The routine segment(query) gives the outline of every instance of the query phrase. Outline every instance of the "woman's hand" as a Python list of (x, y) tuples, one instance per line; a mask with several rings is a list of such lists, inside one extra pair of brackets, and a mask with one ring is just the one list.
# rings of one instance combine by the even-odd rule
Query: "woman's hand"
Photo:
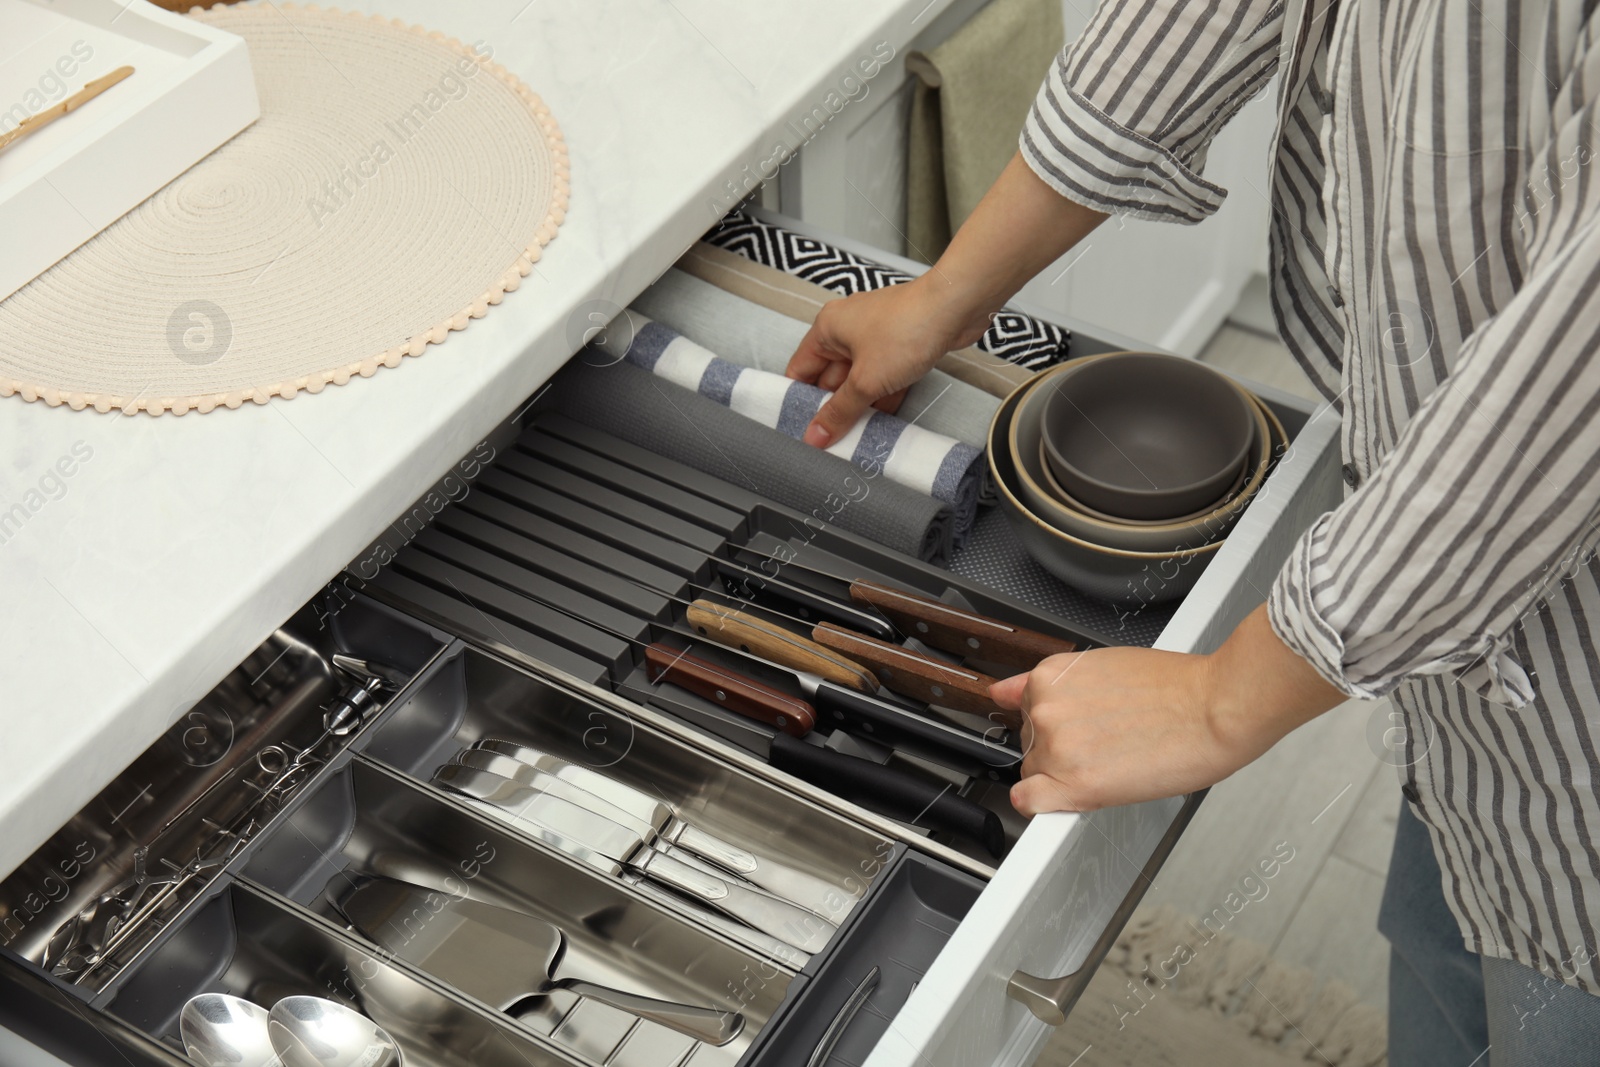
[(1031, 278), (1072, 247), (1107, 216), (1057, 195), (1017, 154), (958, 231), (938, 263), (914, 281), (827, 303), (790, 361), (786, 374), (834, 393), (808, 427), (804, 441), (825, 448), (844, 435), (869, 407), (895, 412), (907, 388), (927, 372), (944, 353), (975, 343), (986, 329), (990, 317)]
[(826, 448), (849, 431), (870, 406), (893, 414), (910, 386), (927, 373), (944, 353), (976, 342), (988, 324), (986, 318), (967, 324), (940, 307), (931, 286), (923, 279), (859, 294), (825, 304), (786, 368), (787, 377), (814, 384), (834, 394), (821, 408), (804, 435), (805, 443)]
[(1181, 794), (1210, 786), (1261, 755), (1289, 731), (1346, 699), (1272, 632), (1264, 605), (1249, 616), (1215, 654), (1192, 655), (1137, 648), (1110, 648), (1050, 657), (1029, 673), (999, 681), (990, 692), (998, 704), (1025, 712), (1023, 779), (1011, 791), (1012, 806), (1025, 815), (1057, 810), (1084, 811)]

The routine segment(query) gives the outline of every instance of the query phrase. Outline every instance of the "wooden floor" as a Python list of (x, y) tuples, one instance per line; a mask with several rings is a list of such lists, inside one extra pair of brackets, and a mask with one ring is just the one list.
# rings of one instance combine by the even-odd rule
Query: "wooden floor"
[[(1233, 891), (1250, 900), (1224, 926), (1230, 933), (1262, 943), (1282, 962), (1308, 968), (1324, 980), (1339, 979), (1354, 987), (1363, 1000), (1381, 1006), (1386, 1002), (1388, 948), (1375, 925), (1400, 802), (1399, 779), (1381, 744), (1389, 724), (1387, 703), (1351, 701), (1292, 733), (1256, 762), (1213, 788), (1145, 898), (1145, 904), (1168, 904), (1197, 917), (1213, 912)], [(1251, 379), (1313, 397), (1309, 382), (1277, 339), (1230, 325), (1222, 328), (1200, 358)], [(1242, 884), (1263, 856), (1294, 854), (1273, 880)], [(1049, 1047), (1038, 1063), (1065, 1065), (1082, 1050)]]

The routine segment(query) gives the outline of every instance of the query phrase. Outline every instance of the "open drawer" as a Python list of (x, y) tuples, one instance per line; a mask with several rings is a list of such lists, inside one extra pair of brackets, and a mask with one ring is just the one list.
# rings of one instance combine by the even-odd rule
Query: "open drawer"
[[(724, 579), (715, 562), (781, 555), (823, 574), (878, 582), (1086, 647), (1141, 643), (1184, 652), (1211, 650), (1260, 599), (1300, 531), (1338, 500), (1336, 419), (1294, 398), (1261, 388), (1293, 442), (1193, 590), (1178, 603), (1127, 613), (1073, 594), (1004, 544), (979, 567), (957, 555), (950, 570), (924, 564), (562, 417), (559, 386), (502, 431), (472, 490), (381, 554), (383, 567), (343, 576), (219, 689), (218, 705), (149, 753), (0, 889), (0, 1022), (73, 1063), (181, 1064), (175, 1019), (185, 997), (206, 990), (263, 998), (311, 990), (355, 1004), (386, 1024), (417, 1062), (710, 1065), (1028, 1063), (1068, 1011), (1198, 803), (1198, 796), (1023, 822), (1005, 800), (1016, 771), (1016, 738), (959, 719), (909, 730), (903, 718), (816, 725), (810, 748), (931, 787), (982, 825), (903, 811), (776, 760), (775, 737), (710, 698), (662, 684), (646, 668), (641, 645), (686, 638), (684, 606)], [(516, 1013), (417, 956), (378, 943), (345, 910), (346, 892), (376, 875), (431, 886), (462, 885), (461, 897), (555, 925), (566, 935), (560, 974), (740, 1017), (735, 1034), (719, 1045), (561, 990)], [(52, 935), (65, 919), (117, 887), (118, 870), (130, 866), (113, 824), (127, 817), (168, 834), (178, 867), (217, 822), (236, 830), (259, 786), (309, 744), (318, 758), (173, 898), (145, 936), (124, 938), (85, 972), (62, 967)], [(503, 759), (532, 760), (517, 784), (586, 781), (645, 795), (664, 815), (614, 814), (643, 821), (638, 844), (609, 852), (564, 832), (569, 816), (482, 783), (476, 772), (522, 774)], [(1070, 322), (1080, 354), (1141, 346)], [(323, 710), (356, 699), (352, 728), (324, 745)], [(708, 659), (780, 688), (786, 677), (711, 652)], [(819, 233), (832, 243), (916, 273), (917, 265)], [(383, 665), (380, 685), (349, 674), (351, 663)], [(221, 724), (238, 724), (239, 753), (216, 741)], [(153, 801), (139, 787), (153, 770), (169, 792)], [(793, 907), (777, 922), (762, 895)], [(663, 878), (664, 856), (689, 872)]]

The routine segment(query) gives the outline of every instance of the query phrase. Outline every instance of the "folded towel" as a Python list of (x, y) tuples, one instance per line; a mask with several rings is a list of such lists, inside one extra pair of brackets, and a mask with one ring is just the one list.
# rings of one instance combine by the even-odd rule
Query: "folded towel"
[(906, 238), (910, 254), (931, 264), (944, 252), (950, 240), (1017, 151), (1017, 135), (1064, 40), (1061, 0), (993, 0), (942, 43), (927, 51), (910, 51), (905, 58), (906, 71), (916, 77), (908, 134)]
[[(908, 274), (809, 237), (803, 236), (739, 211), (732, 212), (702, 238), (706, 242), (792, 274), (841, 294), (873, 290), (911, 280)], [(991, 326), (976, 347), (1011, 363), (1039, 371), (1069, 358), (1070, 330), (1004, 307), (992, 317)]]
[[(554, 394), (562, 414), (635, 445), (761, 495), (802, 514), (925, 561), (945, 564), (952, 550), (951, 509), (947, 504), (883, 478), (866, 479), (847, 461), (791, 439), (696, 392), (688, 390), (622, 361), (606, 367), (607, 355), (590, 351), (567, 364), (558, 376)], [(804, 527), (796, 535), (810, 536)]]
[[(830, 394), (815, 386), (725, 360), (664, 325), (630, 311), (635, 334), (626, 356), (627, 361), (797, 440)], [(877, 475), (951, 505), (953, 512), (953, 548), (963, 546), (974, 522), (986, 470), (980, 449), (946, 435), (935, 433), (883, 412), (871, 410), (826, 452), (850, 461), (869, 474)]]

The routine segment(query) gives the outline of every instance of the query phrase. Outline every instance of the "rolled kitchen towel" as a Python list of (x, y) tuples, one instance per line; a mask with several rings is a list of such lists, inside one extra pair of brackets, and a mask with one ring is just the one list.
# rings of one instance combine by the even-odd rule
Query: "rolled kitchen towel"
[[(780, 375), (809, 328), (806, 323), (748, 301), (678, 269), (670, 269), (629, 306), (731, 362)], [(986, 444), (988, 428), (1000, 403), (1000, 398), (934, 369), (909, 389), (897, 415), (921, 428), (959, 440), (981, 450)]]
[(944, 564), (952, 551), (952, 510), (947, 504), (882, 477), (867, 477), (847, 461), (790, 438), (711, 399), (622, 361), (612, 363), (609, 355), (586, 348), (557, 375), (557, 395), (561, 413), (631, 443), (757, 493), (794, 510), (925, 561)]
[[(703, 241), (798, 276), (842, 295), (872, 290), (909, 281), (911, 275), (807, 236), (800, 235), (736, 209), (705, 235)], [(1069, 358), (1070, 330), (1004, 307), (991, 319), (991, 326), (978, 343), (979, 348), (1008, 362), (1039, 371)]]
[[(634, 335), (625, 360), (797, 440), (830, 394), (816, 386), (718, 358), (711, 351), (658, 322), (630, 312)], [(864, 470), (951, 505), (953, 513), (952, 547), (962, 548), (975, 520), (985, 472), (982, 450), (943, 434), (935, 433), (883, 412), (870, 409), (843, 437), (825, 450)]]

